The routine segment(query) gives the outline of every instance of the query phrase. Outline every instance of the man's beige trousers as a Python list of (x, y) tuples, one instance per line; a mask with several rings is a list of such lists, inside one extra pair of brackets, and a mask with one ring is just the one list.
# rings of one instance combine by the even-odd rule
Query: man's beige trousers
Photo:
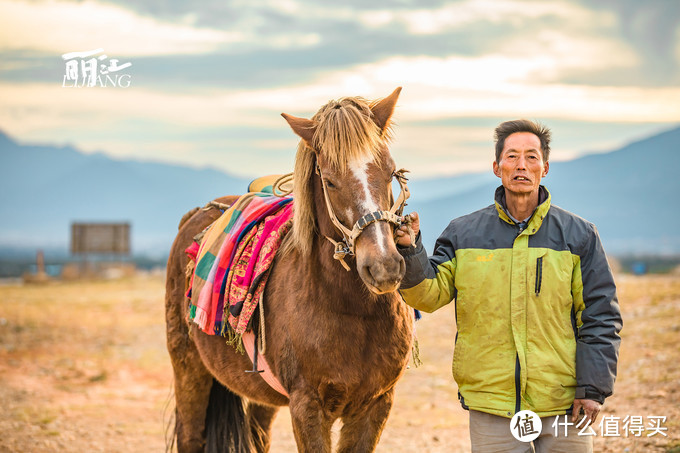
[(472, 453), (593, 453), (593, 436), (578, 435), (581, 429), (568, 425), (566, 437), (564, 433), (564, 416), (559, 416), (558, 425), (558, 437), (555, 437), (555, 429), (553, 425), (557, 416), (541, 418), (542, 430), (538, 438), (529, 443), (519, 441), (512, 435), (510, 429), (511, 419), (471, 410), (469, 423), (470, 429), (471, 449)]

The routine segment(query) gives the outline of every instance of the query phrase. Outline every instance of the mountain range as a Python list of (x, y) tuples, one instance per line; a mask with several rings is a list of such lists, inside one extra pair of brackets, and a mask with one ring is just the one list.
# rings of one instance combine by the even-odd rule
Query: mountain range
[(3, 176), (0, 180), (0, 247), (6, 249), (29, 248), (66, 249), (69, 243), (70, 225), (72, 221), (93, 222), (130, 222), (133, 253), (166, 255), (176, 233), (179, 220), (186, 211), (222, 195), (242, 192), (248, 181), (242, 178), (212, 169), (200, 169), (160, 163), (113, 159), (103, 154), (85, 154), (71, 147), (34, 146), (18, 144), (6, 135), (0, 133), (0, 166), (3, 170)]
[[(126, 221), (131, 223), (133, 253), (161, 257), (166, 255), (176, 232), (178, 221), (185, 212), (218, 196), (242, 193), (249, 180), (209, 168), (196, 168), (161, 163), (114, 159), (102, 153), (86, 154), (73, 147), (21, 144), (0, 131), (0, 165), (3, 175), (0, 179), (0, 253), (41, 248), (67, 251), (71, 221)], [(552, 194), (553, 203), (591, 221), (597, 225), (607, 251), (612, 254), (680, 254), (680, 212), (675, 196), (680, 195), (680, 179), (675, 171), (680, 167), (680, 126), (606, 153), (592, 154), (566, 162), (551, 162), (549, 174), (543, 181)], [(412, 194), (407, 211), (417, 210), (421, 216), (424, 242), (431, 252), (435, 239), (451, 219), (491, 204), (499, 180), (489, 172), (433, 179), (413, 179), (408, 183)]]

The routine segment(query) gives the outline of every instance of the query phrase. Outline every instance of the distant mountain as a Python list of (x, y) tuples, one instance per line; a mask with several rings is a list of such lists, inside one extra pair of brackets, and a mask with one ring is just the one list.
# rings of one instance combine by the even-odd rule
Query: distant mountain
[[(608, 254), (680, 254), (680, 214), (678, 198), (680, 194), (680, 127), (659, 134), (630, 144), (618, 150), (600, 154), (593, 154), (567, 162), (551, 162), (549, 174), (543, 181), (551, 193), (553, 204), (560, 206), (592, 222), (597, 226)], [(420, 196), (413, 186), (410, 210), (416, 210), (421, 214), (424, 240), (430, 252), (437, 237), (452, 219), (492, 204), (494, 191), (501, 181), (488, 172), (438, 180), (441, 196), (435, 197), (430, 190)]]
[[(127, 221), (131, 222), (133, 253), (165, 256), (176, 233), (178, 221), (185, 212), (218, 196), (242, 193), (249, 181), (214, 169), (199, 169), (158, 163), (113, 159), (102, 154), (85, 154), (72, 147), (35, 146), (19, 144), (0, 131), (0, 167), (3, 171), (0, 180), (0, 255), (19, 250), (34, 250), (38, 247), (66, 251), (69, 243), (70, 225), (72, 221)], [(680, 254), (680, 212), (677, 197), (680, 193), (680, 127), (604, 154), (590, 155), (567, 162), (553, 162), (544, 183), (552, 193), (553, 203), (592, 221), (597, 225), (608, 252), (615, 254), (647, 253), (652, 254)], [(489, 205), (499, 181), (490, 171), (453, 177), (410, 181), (409, 186), (412, 194), (407, 211), (417, 210), (421, 215), (424, 241), (430, 251), (435, 240), (451, 219)]]
[(19, 144), (0, 132), (0, 168), (4, 169), (0, 182), (0, 247), (8, 249), (45, 247), (64, 250), (69, 244), (70, 225), (72, 221), (131, 221), (132, 246), (135, 253), (141, 252), (161, 256), (167, 254), (181, 216), (190, 209), (203, 204), (218, 196), (243, 192), (249, 182), (244, 179), (212, 169), (197, 169), (174, 165), (127, 160), (116, 160), (101, 154), (84, 154), (71, 147), (32, 146)]

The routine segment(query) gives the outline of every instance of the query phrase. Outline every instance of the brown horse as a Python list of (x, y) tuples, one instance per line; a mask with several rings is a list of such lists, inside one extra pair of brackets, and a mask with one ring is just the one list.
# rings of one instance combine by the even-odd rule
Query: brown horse
[[(240, 354), (221, 337), (208, 335), (187, 321), (188, 302), (185, 297), (187, 257), (184, 252), (194, 236), (219, 217), (219, 209), (193, 210), (184, 216), (168, 260), (166, 291), (167, 343), (174, 371), (176, 408), (175, 430), (178, 452), (219, 451), (269, 451), (271, 424), (279, 407), (288, 405), (299, 452), (331, 452), (331, 427), (336, 419), (343, 420), (337, 452), (374, 452), (392, 405), (395, 384), (406, 368), (413, 340), (413, 316), (396, 291), (404, 274), (404, 262), (396, 248), (393, 237), (395, 218), (391, 182), (396, 170), (389, 152), (390, 120), (401, 88), (386, 98), (370, 103), (361, 98), (345, 98), (325, 104), (310, 120), (283, 115), (295, 133), (301, 137), (294, 168), (294, 223), (275, 260), (263, 298), (267, 342), (264, 357), (289, 397), (277, 392), (256, 373), (244, 373), (254, 367), (247, 355)], [(232, 203), (236, 197), (223, 197), (217, 202)]]

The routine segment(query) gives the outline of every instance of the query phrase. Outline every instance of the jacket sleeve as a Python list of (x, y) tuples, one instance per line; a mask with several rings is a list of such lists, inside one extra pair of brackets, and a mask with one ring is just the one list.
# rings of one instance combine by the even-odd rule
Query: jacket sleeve
[(452, 222), (445, 230), (436, 242), (433, 256), (428, 258), (427, 254), (423, 246), (420, 232), (416, 239), (416, 247), (397, 247), (405, 260), (406, 271), (399, 290), (406, 303), (414, 308), (427, 312), (432, 312), (450, 303), (455, 296), (454, 278), (456, 265), (455, 250), (453, 245), (454, 229)]
[(576, 359), (576, 377), (577, 381), (576, 398), (584, 398), (596, 400), (602, 403), (604, 399), (612, 394), (617, 371), (618, 353), (621, 339), (619, 333), (622, 328), (622, 319), (618, 303), (614, 279), (598, 234), (595, 227), (589, 223), (586, 241), (580, 253), (580, 263), (575, 268), (572, 284), (577, 332)]

